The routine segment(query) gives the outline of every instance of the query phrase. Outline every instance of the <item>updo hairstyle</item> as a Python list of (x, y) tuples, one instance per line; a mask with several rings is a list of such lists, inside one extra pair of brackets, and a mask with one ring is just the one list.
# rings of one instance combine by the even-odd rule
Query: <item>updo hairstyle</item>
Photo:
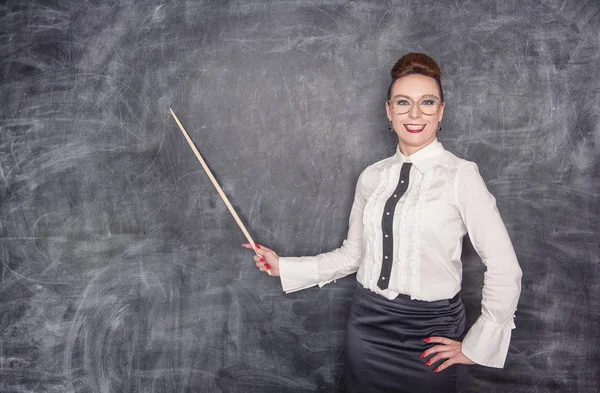
[(389, 86), (388, 91), (388, 100), (391, 99), (391, 92), (393, 83), (401, 77), (413, 74), (419, 74), (431, 77), (436, 81), (440, 92), (440, 98), (441, 102), (444, 102), (443, 91), (441, 83), (441, 72), (437, 63), (430, 57), (422, 53), (408, 53), (400, 58), (393, 67), (391, 71), (392, 81)]

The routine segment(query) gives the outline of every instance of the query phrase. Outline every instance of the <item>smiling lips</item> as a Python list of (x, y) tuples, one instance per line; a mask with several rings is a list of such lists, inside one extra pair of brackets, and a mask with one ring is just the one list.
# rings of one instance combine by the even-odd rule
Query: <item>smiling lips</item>
[(418, 133), (422, 131), (423, 131), (426, 125), (424, 124), (404, 124), (405, 129), (409, 132), (412, 133)]

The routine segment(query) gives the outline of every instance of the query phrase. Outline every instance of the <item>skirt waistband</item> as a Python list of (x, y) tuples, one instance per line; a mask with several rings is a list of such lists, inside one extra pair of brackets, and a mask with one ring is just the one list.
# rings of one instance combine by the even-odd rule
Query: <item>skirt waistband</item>
[(456, 294), (453, 298), (449, 299), (444, 299), (433, 301), (427, 301), (423, 300), (411, 299), (410, 295), (400, 293), (396, 298), (391, 300), (384, 297), (376, 293), (365, 287), (359, 282), (357, 280), (357, 289), (371, 296), (375, 297), (379, 299), (384, 299), (388, 301), (397, 302), (401, 302), (406, 303), (408, 302), (417, 304), (444, 305), (453, 305), (461, 301), (459, 293)]

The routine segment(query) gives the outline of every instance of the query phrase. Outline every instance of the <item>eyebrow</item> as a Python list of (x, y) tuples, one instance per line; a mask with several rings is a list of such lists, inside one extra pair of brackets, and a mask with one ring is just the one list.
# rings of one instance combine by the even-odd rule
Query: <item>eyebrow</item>
[[(403, 97), (410, 98), (414, 101), (415, 99), (407, 95), (399, 94), (398, 94), (394, 96), (390, 99), (395, 99), (399, 97)], [(425, 94), (418, 98), (429, 97), (434, 97), (440, 99), (434, 94)]]

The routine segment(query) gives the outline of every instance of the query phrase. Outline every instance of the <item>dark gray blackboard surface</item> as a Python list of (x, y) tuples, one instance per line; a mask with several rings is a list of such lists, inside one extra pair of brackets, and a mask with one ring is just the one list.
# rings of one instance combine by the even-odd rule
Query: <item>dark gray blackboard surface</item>
[[(600, 4), (596, 1), (309, 1), (227, 1), (95, 0), (15, 1), (0, 6), (0, 392), (147, 392), (265, 392), (270, 393), (341, 392), (344, 330), (355, 277), (285, 296), (278, 280), (255, 270), (251, 252), (239, 246), (246, 241), (166, 110), (174, 108), (256, 240), (287, 256), (312, 255), (339, 247), (345, 237), (356, 179), (364, 167), (393, 153), (396, 140), (387, 130), (384, 103), (391, 65), (403, 54), (416, 50), (433, 56), (442, 68), (447, 106), (439, 139), (450, 152), (477, 162), (505, 220), (524, 272), (522, 295), (505, 370), (471, 366), (471, 392), (600, 392), (600, 40)], [(475, 252), (466, 248), (463, 292), (471, 323), (478, 317), (483, 267)]]

